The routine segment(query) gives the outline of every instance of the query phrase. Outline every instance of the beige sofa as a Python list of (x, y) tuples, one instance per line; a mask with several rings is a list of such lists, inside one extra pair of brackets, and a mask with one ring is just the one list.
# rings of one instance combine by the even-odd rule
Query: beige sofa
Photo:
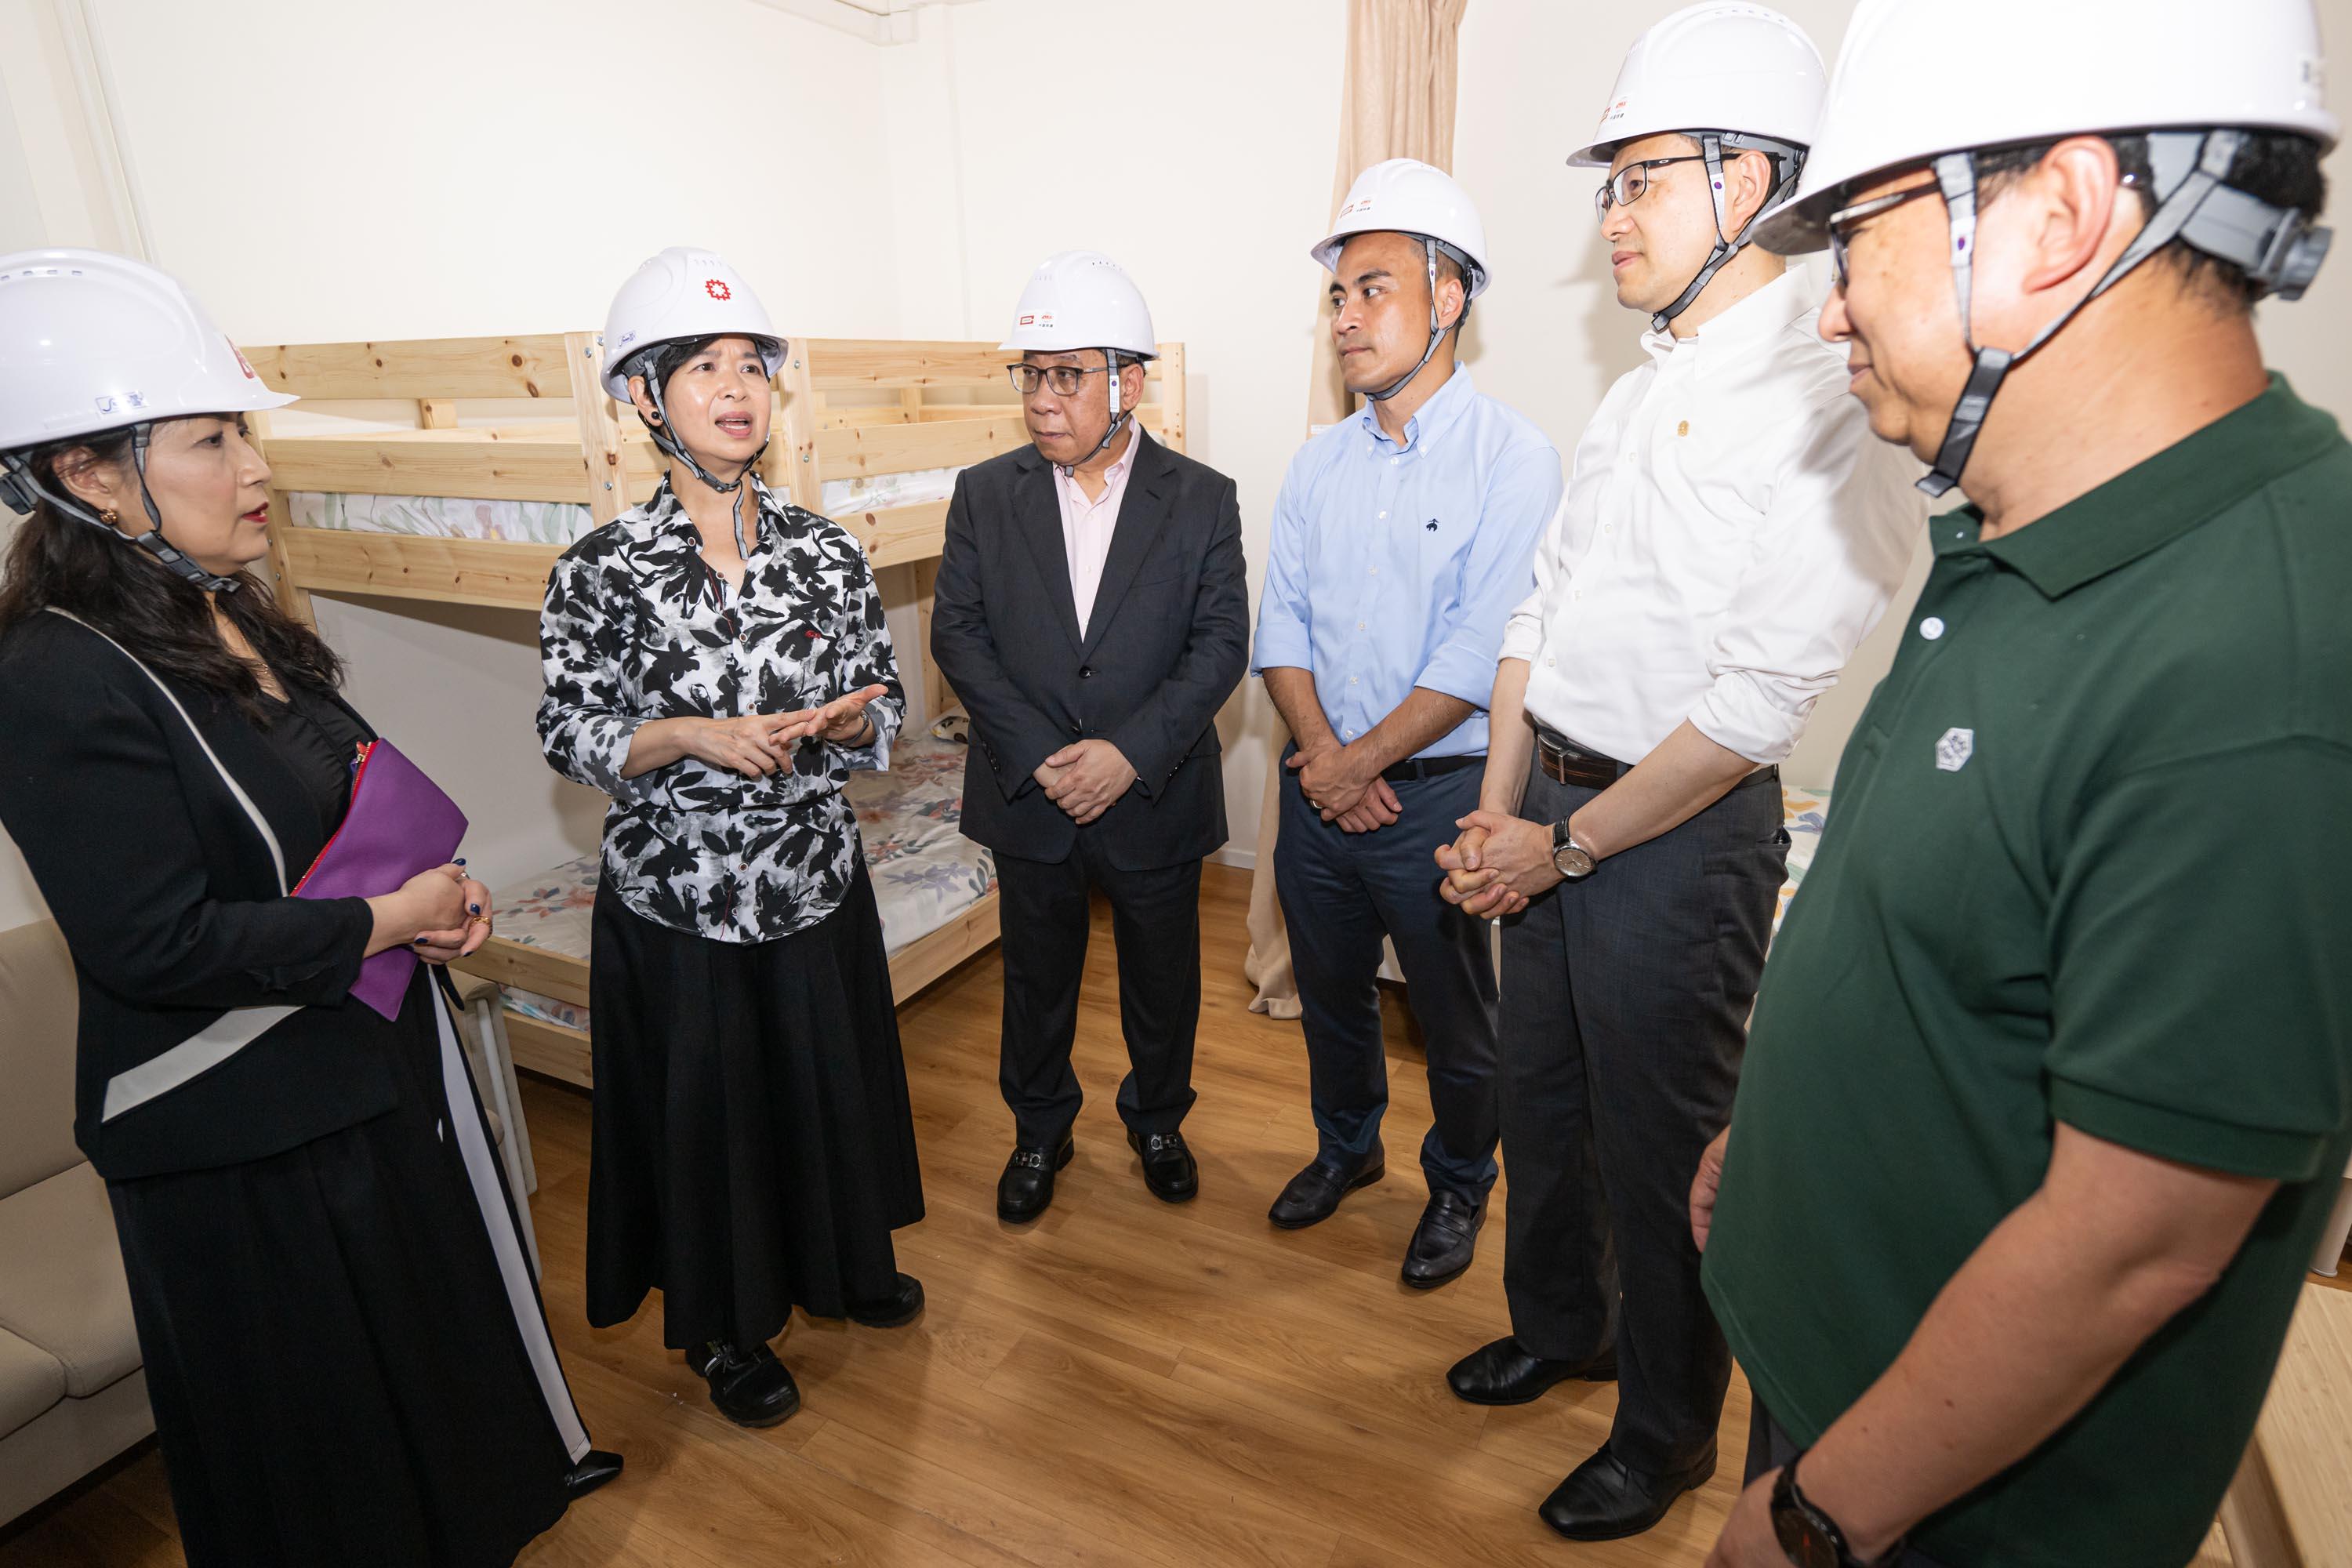
[(74, 969), (55, 922), (45, 921), (0, 932), (0, 1524), (15, 1518), (152, 1432), (153, 1426), (125, 1279), (104, 1185), (71, 1137), (77, 1005)]

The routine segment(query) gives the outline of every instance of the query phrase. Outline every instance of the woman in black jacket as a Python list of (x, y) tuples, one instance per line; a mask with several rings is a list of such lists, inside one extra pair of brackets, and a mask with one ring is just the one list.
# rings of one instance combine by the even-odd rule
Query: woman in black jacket
[(0, 496), (22, 512), (0, 589), (0, 813), (73, 951), (80, 994), (76, 1138), (108, 1184), (183, 1546), (193, 1568), (501, 1565), (620, 1462), (593, 1450), (565, 1386), (485, 1122), (429, 967), (418, 968), (391, 1020), (349, 994), (364, 957), (405, 943), (434, 965), (471, 952), (488, 932), (485, 889), (451, 864), (365, 900), (289, 896), (342, 818), (368, 724), (336, 694), (340, 661), (247, 570), (268, 554), (266, 469), (239, 416), (281, 404), (167, 275), (103, 253), (54, 250), (0, 259)]

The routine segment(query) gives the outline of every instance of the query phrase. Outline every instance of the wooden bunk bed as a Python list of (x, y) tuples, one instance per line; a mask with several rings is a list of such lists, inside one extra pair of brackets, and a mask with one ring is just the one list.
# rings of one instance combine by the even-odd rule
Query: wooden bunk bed
[[(271, 468), (272, 571), (281, 600), (307, 618), (312, 594), (435, 601), (537, 612), (551, 567), (571, 540), (649, 498), (663, 466), (636, 416), (602, 393), (600, 335), (573, 332), (510, 337), (262, 346), (245, 351), (256, 372), (275, 389), (303, 398), (302, 417), (256, 416), (255, 427)], [(918, 614), (919, 649), (901, 651), (902, 664), (921, 667), (922, 712), (910, 711), (901, 740), (924, 737), (952, 700), (929, 649), (932, 588), (953, 472), (1027, 440), (1004, 365), (1013, 356), (986, 342), (793, 338), (778, 377), (774, 437), (761, 466), (767, 483), (797, 504), (835, 519), (859, 538), (878, 574), (905, 572)], [(516, 1065), (583, 1085), (590, 1081), (589, 1034), (572, 1022), (588, 1003), (586, 954), (500, 933), (464, 966), (509, 998), (502, 1024)], [(999, 920), (992, 870), (979, 900), (892, 949), (893, 990), (902, 1002), (997, 939)], [(404, 497), (419, 510), (478, 511), (498, 535), (495, 510), (509, 503), (530, 503), (541, 538), (469, 537), (456, 531), (378, 531), (351, 510), (402, 511)], [(1139, 424), (1156, 438), (1184, 449), (1184, 347), (1169, 343), (1150, 365)]]

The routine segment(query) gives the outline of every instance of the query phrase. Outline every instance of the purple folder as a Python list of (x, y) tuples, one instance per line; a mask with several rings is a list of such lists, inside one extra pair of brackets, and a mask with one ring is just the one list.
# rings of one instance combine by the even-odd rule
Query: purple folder
[[(345, 817), (293, 890), (293, 896), (310, 899), (366, 898), (394, 892), (416, 874), (450, 863), (467, 826), (466, 816), (451, 799), (388, 742), (378, 740), (362, 747)], [(378, 952), (364, 961), (351, 994), (389, 1020), (395, 1020), (419, 958), (410, 947), (399, 947)]]

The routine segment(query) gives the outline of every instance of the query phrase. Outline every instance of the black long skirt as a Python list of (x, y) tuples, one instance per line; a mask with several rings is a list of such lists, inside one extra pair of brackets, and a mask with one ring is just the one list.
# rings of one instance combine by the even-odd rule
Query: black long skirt
[(190, 1568), (486, 1568), (504, 1564), (565, 1510), (564, 1476), (589, 1441), (565, 1388), (483, 1117), (444, 1010), (420, 974), (403, 1005), (397, 1058), (400, 1103), (394, 1110), (263, 1160), (109, 1184), (163, 1457)]
[(850, 1303), (887, 1298), (897, 1271), (890, 1231), (923, 1217), (920, 1175), (882, 931), (869, 880), (862, 864), (841, 905), (815, 925), (765, 943), (730, 943), (677, 931), (640, 916), (604, 889), (595, 901), (590, 986), (594, 1089), (586, 1279), (588, 1320), (600, 1328), (630, 1319), (652, 1288), (663, 1290), (665, 1343), (677, 1350), (720, 1339), (749, 1346), (780, 1334), (796, 1305), (814, 1317), (841, 1317)]

